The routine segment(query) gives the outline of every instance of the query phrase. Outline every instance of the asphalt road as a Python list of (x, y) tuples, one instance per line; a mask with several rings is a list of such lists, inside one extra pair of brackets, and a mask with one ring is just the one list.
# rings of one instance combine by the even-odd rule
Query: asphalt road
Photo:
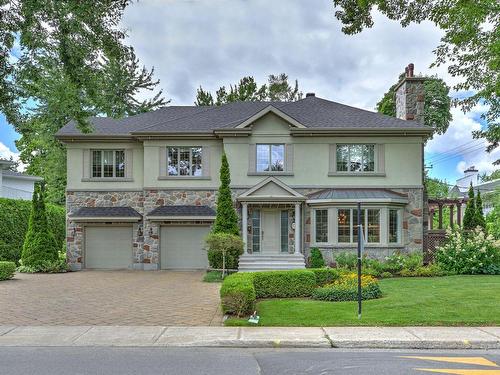
[[(252, 374), (319, 374), (323, 375), (334, 374), (378, 374), (431, 374), (437, 372), (418, 370), (424, 368), (429, 370), (448, 369), (437, 373), (465, 374), (500, 375), (500, 367), (495, 367), (495, 363), (500, 366), (500, 350), (483, 351), (421, 351), (312, 349), (236, 349), (214, 348), (159, 348), (65, 347), (52, 348), (44, 347), (0, 347), (0, 375), (31, 375), (104, 374), (108, 375), (149, 374), (170, 374), (174, 375), (195, 374), (214, 374), (218, 375), (233, 374), (243, 375)], [(435, 358), (403, 358), (403, 356)]]

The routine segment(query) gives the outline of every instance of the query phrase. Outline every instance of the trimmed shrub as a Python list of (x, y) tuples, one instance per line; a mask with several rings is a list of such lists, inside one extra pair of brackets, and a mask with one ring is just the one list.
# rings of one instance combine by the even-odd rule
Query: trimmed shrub
[(35, 273), (39, 272), (46, 273), (64, 273), (69, 271), (69, 266), (66, 259), (66, 251), (59, 251), (57, 260), (49, 260), (43, 261), (38, 264), (29, 266), (27, 265), (21, 265), (18, 267), (18, 271), (24, 273)]
[(252, 313), (255, 307), (256, 293), (253, 283), (253, 274), (249, 273), (235, 273), (225, 278), (220, 289), (220, 293), (222, 308), (224, 313), (232, 314), (238, 316), (238, 317)]
[(219, 270), (223, 268), (223, 256), (225, 252), (225, 269), (238, 269), (238, 264), (239, 256), (243, 254), (243, 247), (244, 245), (242, 239), (236, 235), (225, 233), (210, 233), (206, 240), (208, 251), (208, 259), (210, 268)]
[(44, 198), (45, 188), (43, 183), (37, 183), (33, 194), (32, 207), (29, 222), (28, 230), (25, 238), (21, 255), (21, 265), (32, 267), (39, 267), (45, 262), (56, 262), (58, 259), (58, 250), (60, 249), (49, 227), (48, 223)]
[[(24, 240), (26, 236), (32, 204), (30, 201), (16, 199), (0, 198), (0, 231), (1, 235), (0, 244), (0, 261), (9, 261), (19, 263)], [(46, 204), (48, 226), (54, 235), (59, 249), (65, 241), (65, 210), (63, 207), (50, 204)]]
[(315, 275), (316, 279), (316, 285), (318, 286), (322, 286), (331, 283), (339, 278), (340, 274), (339, 270), (330, 268), (312, 268), (308, 270), (312, 271)]
[(458, 227), (447, 231), (448, 242), (443, 246), (438, 248), (435, 254), (435, 259), (437, 263), (443, 270), (458, 274), (496, 274), (500, 268), (500, 240), (496, 240), (490, 235), (487, 236), (479, 227), (472, 231), (468, 231), (466, 236)]
[(338, 267), (340, 268), (355, 269), (357, 265), (357, 255), (358, 254), (345, 252), (346, 253), (340, 253), (335, 257), (335, 261)]
[(7, 280), (13, 278), (14, 274), (15, 274), (16, 266), (14, 262), (2, 261), (0, 261), (0, 281), (5, 280)]
[(325, 267), (325, 262), (321, 252), (318, 248), (311, 248), (310, 253), (308, 265), (308, 267), (313, 268), (320, 268)]
[(418, 267), (414, 270), (404, 269), (400, 272), (400, 276), (405, 277), (435, 277), (444, 276), (452, 274), (451, 272), (444, 271), (438, 264), (434, 263), (427, 266), (422, 266)]
[(280, 298), (303, 297), (309, 297), (316, 286), (316, 278), (315, 273), (309, 270), (291, 270), (289, 271), (275, 271), (259, 272), (253, 273), (253, 280), (257, 298)]
[[(318, 300), (333, 301), (350, 301), (357, 300), (358, 296), (357, 285), (357, 275), (353, 272), (348, 274), (342, 275), (333, 283), (320, 288), (315, 289), (311, 298)], [(367, 275), (363, 275), (361, 281), (362, 291), (361, 295), (363, 300), (378, 298), (383, 296), (376, 279)]]

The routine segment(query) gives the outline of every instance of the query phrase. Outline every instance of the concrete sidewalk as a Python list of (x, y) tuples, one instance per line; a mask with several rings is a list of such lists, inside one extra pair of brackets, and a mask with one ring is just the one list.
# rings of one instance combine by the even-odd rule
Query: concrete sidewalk
[(288, 327), (284, 328), (270, 327), (174, 327), (148, 326), (0, 326), (0, 346), (157, 346), (224, 347), (246, 347), (250, 348), (281, 347), (314, 348), (318, 347), (345, 348), (393, 348), (416, 349), (500, 349), (500, 327), (324, 327)]

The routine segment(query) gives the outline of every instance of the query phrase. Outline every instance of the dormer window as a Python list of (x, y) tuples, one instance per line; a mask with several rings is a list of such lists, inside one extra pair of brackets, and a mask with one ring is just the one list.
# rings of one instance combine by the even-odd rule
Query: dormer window
[(265, 172), (284, 171), (285, 165), (285, 144), (257, 144), (256, 155), (256, 172)]

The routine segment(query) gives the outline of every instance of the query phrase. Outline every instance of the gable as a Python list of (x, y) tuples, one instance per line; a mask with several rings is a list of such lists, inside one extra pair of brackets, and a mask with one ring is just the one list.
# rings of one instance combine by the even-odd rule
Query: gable
[(262, 181), (258, 184), (241, 194), (238, 198), (239, 201), (298, 201), (305, 200), (305, 197), (273, 176)]
[(291, 127), (298, 128), (307, 128), (303, 124), (299, 122), (284, 112), (277, 108), (272, 105), (270, 105), (258, 112), (237, 126), (235, 128), (244, 128), (248, 127), (253, 126), (256, 121), (271, 113), (283, 120), (287, 122)]

